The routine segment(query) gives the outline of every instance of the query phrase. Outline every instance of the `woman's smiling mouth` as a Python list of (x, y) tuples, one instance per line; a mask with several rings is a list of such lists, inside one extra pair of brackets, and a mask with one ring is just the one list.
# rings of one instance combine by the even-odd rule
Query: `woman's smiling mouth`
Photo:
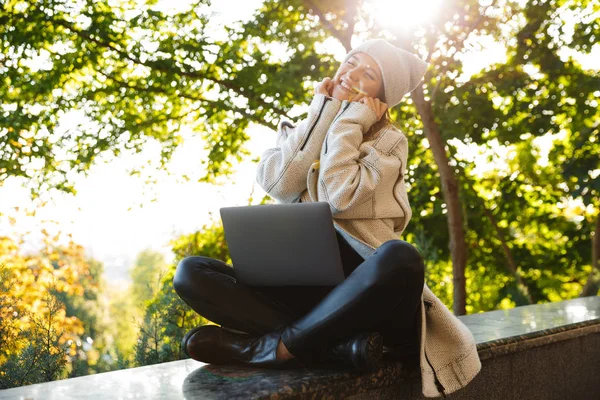
[(358, 94), (359, 92), (354, 88), (347, 84), (346, 82), (342, 81), (341, 80), (340, 84), (343, 88), (353, 93)]

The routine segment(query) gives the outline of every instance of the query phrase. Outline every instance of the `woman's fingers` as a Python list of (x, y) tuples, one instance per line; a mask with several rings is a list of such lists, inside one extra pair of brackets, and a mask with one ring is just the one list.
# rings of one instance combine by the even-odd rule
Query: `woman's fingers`
[(350, 99), (348, 100), (351, 102), (363, 102), (363, 100), (365, 97), (366, 96), (362, 93), (359, 93), (355, 95), (351, 95)]
[(388, 108), (388, 106), (386, 103), (382, 102), (381, 101), (380, 107), (380, 119), (387, 110)]
[(315, 94), (319, 94), (330, 95), (333, 84), (332, 79), (328, 77), (326, 77), (320, 82), (315, 86)]
[(372, 109), (375, 113), (379, 120), (381, 118), (387, 109), (387, 104), (383, 102), (380, 99), (376, 98), (373, 101), (373, 105)]
[(378, 110), (377, 113), (379, 117), (380, 119), (386, 111), (387, 109), (387, 104), (377, 99)]
[(334, 83), (333, 85), (333, 80), (330, 78), (325, 78), (324, 82), (325, 84), (326, 89), (329, 95), (331, 95), (333, 89)]
[(358, 101), (368, 106), (376, 115), (379, 120), (383, 115), (387, 109), (387, 104), (381, 101), (377, 98), (368, 97), (364, 97), (362, 98)]
[(360, 102), (368, 106), (370, 107), (368, 108), (373, 108), (372, 105), (373, 99), (371, 97), (365, 96), (358, 101)]
[(377, 114), (377, 109), (374, 102), (374, 99), (370, 97), (363, 97), (365, 98), (361, 99), (361, 102), (366, 105)]

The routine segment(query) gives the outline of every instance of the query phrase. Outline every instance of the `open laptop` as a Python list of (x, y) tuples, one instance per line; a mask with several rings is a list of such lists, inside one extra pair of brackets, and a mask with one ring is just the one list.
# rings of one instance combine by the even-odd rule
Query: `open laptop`
[(225, 235), (236, 276), (241, 283), (257, 286), (271, 286), (336, 285), (344, 281), (344, 272), (329, 204), (325, 202), (313, 202), (311, 203), (295, 203), (226, 207), (220, 209)]

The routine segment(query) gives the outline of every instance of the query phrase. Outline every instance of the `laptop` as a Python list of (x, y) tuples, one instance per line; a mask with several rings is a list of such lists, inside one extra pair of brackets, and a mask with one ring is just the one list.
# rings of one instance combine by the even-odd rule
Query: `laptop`
[(236, 276), (241, 283), (256, 286), (335, 286), (342, 282), (345, 278), (335, 230), (329, 205), (325, 202), (312, 202), (310, 203), (293, 203), (228, 207), (220, 208), (220, 213), (229, 250)]

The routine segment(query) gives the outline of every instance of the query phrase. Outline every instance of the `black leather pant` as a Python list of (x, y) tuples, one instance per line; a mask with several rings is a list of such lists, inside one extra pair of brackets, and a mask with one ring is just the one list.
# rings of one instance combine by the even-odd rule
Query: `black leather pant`
[(334, 287), (316, 286), (288, 287), (260, 287), (244, 285), (236, 280), (234, 269), (222, 261), (207, 257), (195, 256), (184, 258), (177, 267), (173, 284), (178, 295), (199, 314), (217, 324), (254, 335), (262, 335), (281, 329), (281, 339), (291, 353), (301, 360), (308, 360), (321, 349), (363, 332), (377, 331), (382, 334), (385, 345), (406, 348), (411, 354), (418, 350), (418, 315), (424, 280), (424, 266), (421, 256), (413, 246), (403, 240), (391, 240), (383, 244), (365, 260), (338, 234), (338, 242), (346, 277), (342, 283)]

